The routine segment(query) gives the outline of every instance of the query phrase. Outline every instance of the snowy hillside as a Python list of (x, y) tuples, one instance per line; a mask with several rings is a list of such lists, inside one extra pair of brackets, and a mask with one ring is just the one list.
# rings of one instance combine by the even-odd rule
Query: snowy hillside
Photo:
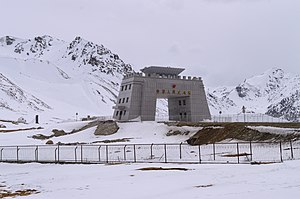
[(214, 89), (207, 89), (207, 95), (210, 107), (212, 113), (216, 114), (220, 111), (226, 114), (232, 114), (241, 113), (242, 109), (242, 106), (245, 106), (247, 112), (260, 113), (266, 113), (273, 116), (278, 117), (282, 116), (288, 119), (292, 120), (293, 118), (300, 117), (300, 106), (299, 101), (300, 97), (299, 92), (300, 80), (300, 76), (286, 73), (281, 69), (277, 68), (273, 68), (260, 75), (255, 76), (246, 80), (235, 87), (221, 87)]
[[(113, 53), (102, 45), (98, 45), (77, 37), (71, 42), (67, 42), (48, 36), (36, 37), (32, 39), (23, 39), (8, 36), (0, 38), (0, 99), (1, 117), (5, 115), (6, 119), (15, 119), (22, 116), (31, 120), (36, 113), (47, 120), (55, 118), (65, 119), (70, 118), (75, 118), (75, 113), (79, 113), (79, 117), (90, 115), (111, 115), (123, 75), (133, 71), (132, 67), (121, 60), (117, 54)], [(234, 87), (207, 88), (206, 93), (211, 113), (216, 116), (221, 110), (223, 114), (234, 114), (241, 113), (242, 106), (246, 106), (246, 111), (250, 113), (265, 113), (277, 117), (284, 117), (291, 120), (300, 116), (299, 92), (300, 76), (286, 73), (281, 69), (273, 68), (264, 73), (250, 78)], [(165, 119), (167, 114), (167, 101), (158, 99), (157, 116)]]
[(113, 53), (102, 45), (98, 45), (77, 37), (70, 43), (47, 36), (37, 37), (26, 40), (7, 36), (0, 39), (0, 102), (1, 112), (5, 113), (6, 119), (16, 119), (16, 116), (22, 116), (33, 119), (32, 115), (39, 114), (48, 119), (56, 117), (65, 119), (75, 117), (75, 113), (78, 112), (79, 116), (94, 115), (110, 115), (118, 93), (119, 85), (124, 74), (132, 71), (131, 66), (123, 62), (118, 55)]

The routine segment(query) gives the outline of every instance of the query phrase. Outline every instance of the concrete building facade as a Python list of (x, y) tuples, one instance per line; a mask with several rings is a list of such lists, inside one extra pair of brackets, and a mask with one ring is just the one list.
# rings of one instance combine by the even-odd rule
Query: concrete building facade
[(140, 117), (142, 121), (155, 121), (156, 104), (157, 98), (168, 98), (169, 120), (173, 121), (189, 121), (193, 122), (202, 121), (206, 119), (211, 119), (211, 117), (206, 98), (203, 82), (200, 77), (194, 77), (178, 76), (185, 69), (179, 68), (164, 67), (150, 66), (152, 67), (147, 67), (141, 70), (142, 73), (135, 73), (124, 76), (117, 101), (113, 117), (118, 120), (125, 121)]

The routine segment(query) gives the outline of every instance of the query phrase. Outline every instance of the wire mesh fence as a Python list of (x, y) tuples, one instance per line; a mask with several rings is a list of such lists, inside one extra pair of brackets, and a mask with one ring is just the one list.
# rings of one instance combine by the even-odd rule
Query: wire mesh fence
[(293, 120), (288, 120), (283, 117), (273, 117), (269, 115), (264, 114), (246, 113), (245, 114), (241, 113), (239, 114), (226, 114), (212, 115), (212, 121), (215, 122), (253, 122), (272, 123), (283, 123), (290, 122), (299, 121), (299, 118), (293, 118)]
[[(295, 122), (300, 121), (300, 118), (294, 117), (296, 118), (292, 118), (286, 119), (288, 118), (284, 116), (280, 117), (273, 117), (269, 115), (257, 113), (240, 113), (238, 114), (227, 114), (211, 115), (211, 116), (210, 120), (209, 118), (208, 120), (206, 115), (193, 115), (194, 117), (202, 119), (198, 121), (211, 122), (219, 122), (223, 123), (232, 122), (250, 122), (269, 123), (282, 123)], [(165, 114), (155, 115), (155, 121), (161, 122), (176, 121), (189, 121), (191, 120), (191, 116), (182, 114), (184, 115), (173, 116), (170, 118), (168, 117), (170, 116)]]
[(229, 143), (219, 143), (193, 146), (185, 143), (173, 144), (140, 144), (106, 145), (54, 145), (22, 146), (0, 146), (0, 162), (34, 162), (57, 163), (129, 163), (133, 162), (142, 163), (230, 163), (237, 164), (242, 163), (265, 162), (281, 162), (287, 160), (300, 159), (300, 142), (291, 142), (251, 142)]

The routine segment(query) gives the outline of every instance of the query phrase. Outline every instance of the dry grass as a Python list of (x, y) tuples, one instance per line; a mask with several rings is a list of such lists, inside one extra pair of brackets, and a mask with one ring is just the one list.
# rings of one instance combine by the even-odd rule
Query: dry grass
[(145, 171), (154, 171), (161, 170), (168, 171), (172, 170), (181, 171), (187, 171), (190, 169), (184, 168), (170, 168), (156, 167), (144, 167), (146, 168), (141, 168), (136, 170)]
[(129, 140), (133, 138), (120, 138), (120, 139), (105, 140), (100, 141), (96, 141), (92, 142), (93, 144), (100, 143), (108, 143), (123, 142), (129, 142), (131, 141)]
[(206, 185), (200, 185), (194, 187), (196, 188), (206, 188), (214, 186), (212, 184), (208, 184)]
[(0, 198), (1, 198), (14, 197), (12, 198), (19, 196), (28, 196), (33, 194), (37, 194), (40, 193), (40, 192), (34, 189), (25, 189), (23, 190), (12, 191), (4, 190), (0, 190)]
[(255, 165), (268, 164), (273, 164), (277, 162), (259, 162), (255, 161), (250, 163), (252, 164), (250, 165)]
[[(280, 134), (276, 134), (269, 132), (265, 132), (263, 133), (253, 129), (247, 128), (247, 126), (268, 126), (286, 128), (296, 128), (300, 126), (300, 123), (193, 123), (189, 124), (193, 126), (199, 125), (203, 127), (203, 129), (199, 130), (196, 134), (186, 141), (190, 144), (195, 145), (210, 144), (220, 142), (226, 140), (230, 140), (253, 141), (279, 141), (286, 142), (292, 140), (300, 140), (300, 133)], [(212, 128), (212, 126), (218, 126), (224, 128)], [(183, 125), (181, 122), (179, 126)], [(188, 125), (187, 123), (184, 124)]]
[(245, 153), (242, 153), (238, 154), (227, 154), (221, 156), (223, 157), (238, 157), (251, 155), (252, 154)]
[(13, 132), (24, 131), (33, 130), (37, 130), (44, 129), (42, 127), (38, 127), (38, 128), (33, 127), (31, 128), (17, 129), (4, 130), (0, 130), (0, 133), (8, 133)]

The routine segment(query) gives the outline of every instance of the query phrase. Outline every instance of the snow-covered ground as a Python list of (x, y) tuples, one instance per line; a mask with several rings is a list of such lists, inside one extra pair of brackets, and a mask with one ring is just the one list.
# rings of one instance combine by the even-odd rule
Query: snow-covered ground
[[(98, 136), (94, 135), (96, 127), (93, 127), (74, 134), (50, 138), (55, 143), (61, 142), (64, 143), (73, 143), (77, 142), (84, 143), (90, 143), (99, 141), (120, 139), (127, 138), (131, 144), (154, 143), (177, 143), (184, 142), (195, 133), (201, 129), (201, 127), (190, 127), (186, 126), (182, 127), (169, 126), (163, 123), (151, 122), (129, 122), (127, 123), (118, 123), (119, 128), (118, 132), (112, 135), (102, 136)], [(0, 146), (17, 145), (32, 145), (45, 144), (46, 140), (40, 140), (31, 138), (33, 135), (42, 134), (48, 136), (52, 134), (53, 129), (63, 130), (66, 132), (70, 132), (74, 129), (78, 129), (89, 123), (85, 121), (74, 121), (70, 122), (45, 124), (38, 125), (36, 124), (22, 124), (16, 125), (9, 123), (2, 123), (8, 127), (1, 130), (12, 130), (43, 127), (43, 129), (26, 130), (13, 132), (1, 133), (0, 131)], [(174, 135), (166, 136), (169, 131), (178, 131), (182, 132), (182, 135)]]
[[(70, 198), (74, 199), (79, 198), (101, 198), (112, 199), (116, 198), (129, 199), (139, 198), (148, 199), (180, 199), (184, 198), (229, 199), (251, 198), (262, 199), (270, 198), (274, 199), (291, 198), (297, 198), (300, 193), (300, 161), (288, 161), (283, 163), (264, 165), (205, 165), (183, 164), (130, 164), (108, 165), (65, 165), (43, 164), (0, 164), (0, 190), (2, 189), (13, 191), (25, 189), (35, 189), (41, 193), (28, 196), (23, 198)], [(189, 169), (187, 171), (171, 170), (158, 170), (142, 171), (137, 169), (146, 167), (181, 168)]]

